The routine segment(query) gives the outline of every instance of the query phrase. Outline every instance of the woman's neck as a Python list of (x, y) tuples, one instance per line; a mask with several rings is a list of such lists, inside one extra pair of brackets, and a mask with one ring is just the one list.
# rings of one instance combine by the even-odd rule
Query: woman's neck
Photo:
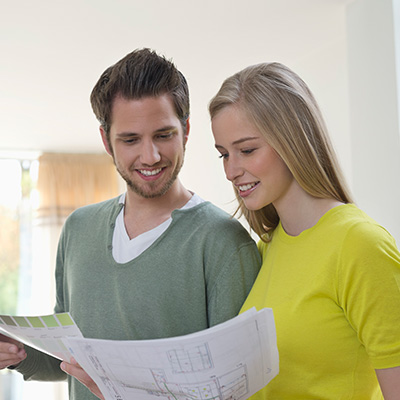
[(296, 182), (293, 188), (279, 204), (274, 204), (280, 218), (282, 226), (287, 234), (293, 236), (297, 236), (304, 231), (314, 226), (326, 212), (335, 207), (343, 204), (343, 203), (332, 198), (317, 198), (312, 196), (303, 190)]

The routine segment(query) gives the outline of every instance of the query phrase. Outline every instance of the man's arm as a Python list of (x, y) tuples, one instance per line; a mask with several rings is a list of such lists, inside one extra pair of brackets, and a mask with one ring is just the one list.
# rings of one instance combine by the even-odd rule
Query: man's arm
[(19, 342), (4, 335), (0, 334), (0, 370), (8, 367), (13, 366), (18, 364), (25, 359), (27, 355), (24, 348), (23, 344)]
[(400, 366), (398, 367), (383, 369), (375, 369), (376, 373), (383, 395), (385, 400), (400, 400)]

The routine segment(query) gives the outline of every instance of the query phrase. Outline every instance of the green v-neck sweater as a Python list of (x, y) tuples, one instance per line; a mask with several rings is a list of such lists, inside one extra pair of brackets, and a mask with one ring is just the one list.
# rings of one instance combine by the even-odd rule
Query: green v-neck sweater
[[(173, 211), (171, 225), (151, 246), (135, 259), (123, 264), (115, 262), (112, 255), (112, 240), (116, 217), (123, 206), (115, 199), (77, 209), (66, 221), (59, 242), (56, 270), (56, 282), (57, 298), (55, 312), (70, 312), (85, 337), (118, 340), (133, 340), (162, 338), (182, 335), (205, 329), (237, 315), (259, 271), (261, 260), (256, 245), (242, 225), (208, 201), (189, 209)], [(28, 357), (17, 369), (26, 379), (41, 380), (58, 380), (66, 377), (59, 371), (59, 361), (28, 348)], [(74, 379), (70, 383), (70, 398), (74, 400), (97, 399), (82, 385)]]

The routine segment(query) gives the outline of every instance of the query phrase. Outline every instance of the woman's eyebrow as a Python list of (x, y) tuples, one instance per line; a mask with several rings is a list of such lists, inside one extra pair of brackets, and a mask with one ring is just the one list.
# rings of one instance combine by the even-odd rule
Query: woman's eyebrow
[(261, 138), (258, 137), (246, 137), (239, 139), (231, 143), (234, 145), (242, 143), (246, 141), (257, 140)]
[[(239, 139), (233, 142), (232, 141), (232, 145), (237, 145), (248, 141), (259, 140), (261, 139), (258, 137), (245, 137), (240, 139)], [(215, 148), (218, 149), (224, 149), (223, 145), (215, 144)]]

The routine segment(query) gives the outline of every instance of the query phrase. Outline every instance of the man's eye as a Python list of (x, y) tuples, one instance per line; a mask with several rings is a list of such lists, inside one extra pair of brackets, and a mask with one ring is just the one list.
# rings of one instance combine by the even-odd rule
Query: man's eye
[(128, 139), (124, 139), (123, 142), (127, 144), (132, 144), (138, 141), (136, 140), (138, 139), (132, 138), (126, 138)]
[(168, 139), (172, 136), (172, 132), (169, 132), (165, 133), (158, 135), (158, 138), (161, 139)]

